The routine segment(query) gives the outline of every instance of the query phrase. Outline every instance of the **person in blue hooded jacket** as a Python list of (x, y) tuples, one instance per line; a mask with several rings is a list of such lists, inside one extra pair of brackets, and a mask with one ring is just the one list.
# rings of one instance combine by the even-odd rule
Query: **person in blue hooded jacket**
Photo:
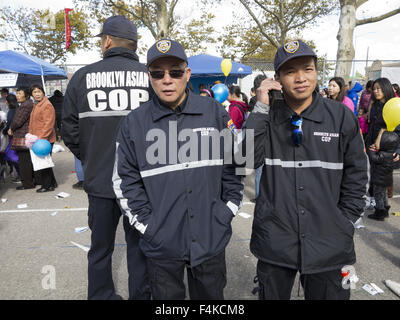
[(362, 92), (363, 86), (358, 82), (352, 81), (351, 84), (350, 90), (348, 91), (346, 95), (353, 101), (354, 107), (354, 112), (356, 116), (358, 114), (357, 109), (359, 97), (358, 94), (361, 90)]

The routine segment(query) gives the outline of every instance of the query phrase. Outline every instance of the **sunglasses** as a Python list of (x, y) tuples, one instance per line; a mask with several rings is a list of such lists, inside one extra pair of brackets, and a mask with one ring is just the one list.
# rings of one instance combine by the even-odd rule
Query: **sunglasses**
[[(182, 78), (185, 72), (185, 70), (172, 70), (168, 71), (168, 73), (171, 78), (177, 79)], [(149, 71), (150, 74), (153, 79), (163, 79), (165, 75), (166, 71)]]
[(302, 117), (301, 117), (297, 115), (293, 115), (291, 118), (291, 123), (294, 128), (293, 127), (292, 138), (293, 142), (296, 146), (300, 146), (302, 142), (303, 135), (302, 126)]

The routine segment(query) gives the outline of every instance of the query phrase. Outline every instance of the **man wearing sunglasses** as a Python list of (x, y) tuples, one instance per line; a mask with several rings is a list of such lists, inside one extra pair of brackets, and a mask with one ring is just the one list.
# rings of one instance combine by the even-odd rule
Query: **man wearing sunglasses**
[(155, 43), (147, 52), (147, 63), (150, 81), (155, 94), (152, 100), (135, 110), (123, 121), (117, 139), (117, 155), (113, 178), (115, 191), (120, 202), (121, 207), (129, 218), (131, 225), (142, 234), (140, 245), (147, 258), (147, 263), (153, 300), (185, 299), (184, 269), (187, 269), (189, 293), (191, 299), (224, 299), (223, 292), (226, 282), (225, 249), (232, 234), (231, 221), (240, 206), (243, 188), (240, 177), (235, 174), (235, 168), (224, 160), (224, 149), (223, 144), (205, 157), (203, 145), (207, 140), (210, 144), (206, 147), (208, 151), (212, 143), (209, 138), (225, 129), (233, 142), (233, 132), (228, 129), (230, 119), (228, 114), (220, 104), (214, 99), (193, 94), (187, 87), (191, 72), (184, 49), (178, 42), (166, 38)]
[[(130, 112), (149, 99), (152, 92), (148, 80), (146, 66), (140, 63), (136, 53), (138, 36), (136, 26), (123, 15), (109, 17), (104, 23), (102, 32), (97, 36), (101, 38), (102, 60), (79, 69), (74, 75), (69, 83), (64, 100), (62, 120), (63, 141), (77, 158), (81, 160), (84, 172), (84, 189), (88, 195), (89, 206), (88, 221), (91, 232), (91, 247), (88, 253), (88, 299), (105, 300), (105, 299), (116, 300), (121, 298), (115, 291), (112, 273), (112, 258), (116, 233), (121, 214), (112, 185), (112, 176), (114, 165), (117, 130), (123, 118)], [(123, 222), (127, 247), (127, 260), (129, 279), (129, 299), (150, 299), (149, 286), (147, 282), (145, 257), (139, 248), (139, 234), (130, 227), (128, 219), (123, 216)]]
[[(250, 248), (253, 254), (258, 258), (257, 271), (260, 299), (290, 299), (296, 274), (300, 271), (300, 280), (305, 293), (305, 299), (350, 299), (348, 280), (342, 277), (341, 269), (345, 266), (354, 264), (356, 260), (353, 238), (354, 230), (363, 212), (367, 180), (367, 161), (357, 119), (351, 111), (342, 104), (333, 100), (325, 99), (315, 90), (317, 85), (317, 57), (313, 50), (301, 40), (288, 42), (277, 50), (274, 63), (276, 79), (265, 79), (257, 91), (258, 101), (246, 124), (246, 129), (254, 129), (254, 168), (264, 163), (259, 194), (256, 202)], [(269, 107), (271, 90), (281, 90), (285, 99)]]

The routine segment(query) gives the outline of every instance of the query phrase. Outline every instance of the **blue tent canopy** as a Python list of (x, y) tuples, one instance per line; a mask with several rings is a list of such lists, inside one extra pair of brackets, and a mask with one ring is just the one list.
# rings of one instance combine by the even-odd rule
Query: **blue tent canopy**
[(17, 52), (10, 50), (6, 50), (4, 51), (0, 51), (0, 73), (19, 73), (19, 79), (17, 83), (22, 79), (26, 82), (39, 81), (43, 82), (46, 80), (67, 79), (67, 75), (66, 71), (51, 64), (43, 60), (33, 56), (23, 53)]
[(214, 82), (218, 80), (227, 85), (232, 85), (230, 84), (236, 83), (238, 78), (242, 78), (252, 73), (252, 67), (236, 62), (232, 61), (232, 70), (226, 78), (221, 69), (221, 63), (223, 60), (223, 58), (205, 54), (201, 54), (194, 56), (188, 58), (189, 66), (191, 70), (191, 77), (190, 82), (195, 92), (198, 93), (198, 86), (200, 83), (204, 84), (209, 88)]

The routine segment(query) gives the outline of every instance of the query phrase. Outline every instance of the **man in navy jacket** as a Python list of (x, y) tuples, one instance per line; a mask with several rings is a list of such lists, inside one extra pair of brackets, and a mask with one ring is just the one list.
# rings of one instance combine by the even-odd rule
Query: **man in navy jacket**
[[(89, 205), (89, 226), (91, 230), (91, 246), (88, 256), (88, 299), (119, 299), (122, 297), (116, 294), (112, 277), (112, 260), (116, 231), (121, 214), (112, 185), (112, 177), (115, 155), (115, 140), (120, 123), (127, 114), (149, 99), (151, 91), (149, 85), (146, 67), (140, 63), (135, 52), (137, 48), (137, 31), (135, 25), (123, 16), (114, 16), (106, 19), (101, 35), (101, 45), (103, 60), (82, 68), (75, 73), (68, 86), (63, 104), (62, 126), (63, 138), (66, 145), (77, 158), (81, 160), (84, 172), (84, 189), (88, 195)], [(139, 248), (139, 234), (130, 228), (126, 217), (124, 220), (125, 237), (127, 244), (127, 259), (129, 278), (129, 299), (150, 299), (150, 294), (146, 274), (145, 258)]]
[(235, 168), (229, 160), (224, 159), (224, 153), (231, 154), (232, 146), (229, 142), (224, 145), (218, 144), (221, 132), (225, 132), (225, 138), (232, 141), (233, 132), (227, 127), (231, 126), (229, 115), (222, 106), (212, 98), (195, 95), (186, 88), (190, 75), (186, 54), (180, 44), (171, 40), (165, 39), (157, 42), (148, 50), (147, 63), (151, 83), (156, 95), (147, 103), (130, 113), (121, 125), (117, 140), (117, 153), (113, 179), (115, 192), (123, 210), (129, 218), (131, 226), (142, 234), (140, 245), (146, 257), (153, 299), (185, 299), (185, 289), (183, 281), (184, 267), (188, 268), (189, 295), (193, 299), (223, 299), (223, 290), (226, 284), (225, 249), (232, 235), (231, 221), (240, 206), (243, 188), (240, 176), (235, 175)]

